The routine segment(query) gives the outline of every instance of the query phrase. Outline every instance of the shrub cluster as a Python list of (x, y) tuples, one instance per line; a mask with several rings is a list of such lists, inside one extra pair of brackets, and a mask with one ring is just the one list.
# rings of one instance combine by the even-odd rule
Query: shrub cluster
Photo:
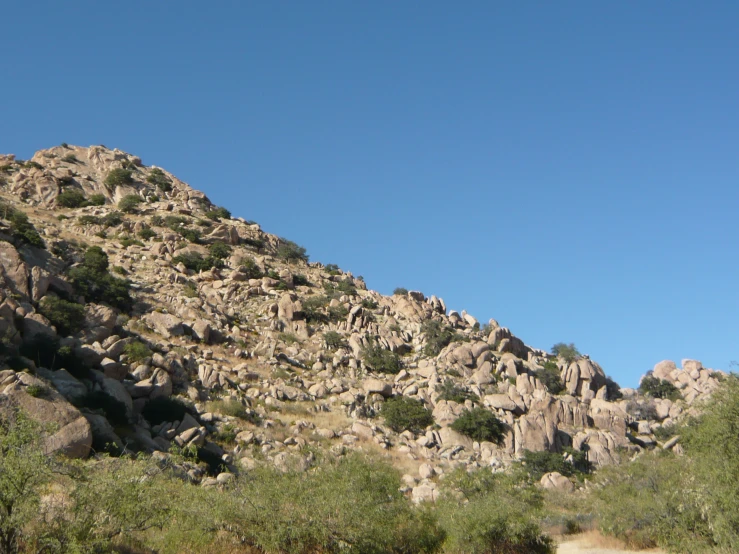
[(441, 400), (451, 401), (464, 404), (466, 400), (470, 400), (474, 402), (479, 402), (479, 397), (474, 393), (469, 391), (463, 386), (458, 385), (451, 379), (447, 378), (439, 387), (437, 391)]
[(567, 362), (568, 364), (573, 362), (582, 355), (581, 354), (573, 343), (568, 344), (560, 342), (552, 346), (551, 353)]
[(463, 337), (457, 333), (452, 328), (442, 325), (441, 321), (433, 320), (425, 320), (421, 327), (421, 332), (426, 336), (426, 344), (423, 350), (424, 355), (431, 357), (438, 355), (444, 347), (454, 341), (461, 340)]
[(104, 303), (125, 312), (131, 309), (133, 302), (129, 292), (130, 282), (112, 276), (108, 271), (108, 256), (100, 247), (94, 246), (87, 249), (82, 264), (69, 270), (68, 274), (75, 289), (80, 294), (89, 302)]
[(502, 442), (505, 434), (505, 424), (499, 420), (495, 414), (488, 410), (481, 407), (476, 407), (471, 410), (465, 409), (459, 417), (452, 424), (452, 429), (457, 432), (467, 436), (478, 442), (487, 441), (499, 444)]
[(203, 257), (199, 252), (187, 252), (173, 257), (172, 262), (174, 265), (181, 263), (188, 269), (196, 272), (207, 271), (214, 267), (220, 267), (224, 264), (221, 260), (212, 256)]
[(682, 396), (678, 389), (669, 381), (655, 377), (649, 372), (642, 380), (639, 387), (639, 391), (644, 395), (662, 399), (666, 398), (674, 401), (682, 397)]
[(119, 201), (118, 206), (119, 210), (125, 213), (132, 213), (136, 212), (138, 205), (144, 202), (144, 199), (139, 196), (135, 194), (130, 194), (125, 196)]
[(556, 363), (548, 359), (543, 365), (543, 366), (535, 371), (535, 376), (539, 379), (542, 384), (546, 386), (548, 390), (551, 394), (556, 395), (565, 392), (565, 386), (561, 378), (560, 370)]
[(133, 183), (132, 171), (128, 169), (117, 168), (110, 171), (105, 178), (104, 183), (107, 187), (112, 188), (119, 186), (129, 185)]
[(277, 257), (289, 262), (298, 261), (308, 262), (309, 258), (305, 248), (292, 241), (282, 238), (280, 238), (280, 242), (277, 248), (276, 253)]
[(0, 217), (8, 221), (13, 238), (20, 242), (42, 249), (46, 247), (44, 242), (36, 229), (30, 222), (28, 217), (25, 213), (15, 209), (11, 206), (5, 203), (0, 202)]
[(39, 312), (47, 318), (56, 328), (58, 333), (63, 336), (71, 335), (76, 333), (82, 329), (85, 319), (85, 307), (77, 303), (68, 301), (53, 295), (48, 295), (43, 298), (39, 304)]
[(157, 168), (152, 168), (149, 174), (146, 178), (147, 182), (155, 186), (163, 192), (168, 192), (172, 190), (172, 186), (170, 180), (164, 173), (161, 169)]
[(387, 425), (394, 431), (398, 433), (405, 431), (410, 431), (414, 433), (419, 433), (434, 423), (434, 419), (431, 413), (420, 400), (414, 398), (402, 396), (397, 396), (384, 402), (381, 409), (381, 414)]
[(400, 372), (401, 364), (399, 356), (395, 353), (380, 346), (372, 340), (369, 345), (365, 348), (361, 352), (363, 362), (372, 370), (379, 373), (396, 374)]

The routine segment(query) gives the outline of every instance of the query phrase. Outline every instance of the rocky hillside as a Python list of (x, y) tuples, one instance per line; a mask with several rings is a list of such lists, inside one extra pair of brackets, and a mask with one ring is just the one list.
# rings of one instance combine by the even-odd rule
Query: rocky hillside
[[(623, 455), (654, 447), (679, 448), (678, 438), (668, 435), (672, 423), (717, 386), (721, 375), (692, 361), (657, 363), (652, 378), (662, 389), (650, 396), (618, 387), (588, 356), (555, 356), (529, 345), (493, 320), (481, 325), (471, 314), (449, 310), (442, 299), (416, 291), (401, 291), (389, 297), (367, 289), (363, 280), (335, 266), (311, 262), (299, 245), (262, 231), (258, 224), (237, 218), (164, 169), (144, 165), (140, 158), (101, 146), (85, 148), (65, 145), (37, 152), (30, 162), (0, 155), (0, 333), (2, 340), (0, 409), (21, 408), (50, 427), (47, 448), (81, 458), (97, 451), (146, 451), (165, 458), (172, 449), (198, 454), (186, 468), (191, 479), (211, 486), (259, 463), (308, 465), (312, 447), (340, 452), (356, 448), (381, 452), (406, 474), (404, 479), (415, 500), (434, 499), (437, 477), (455, 466), (505, 468), (526, 450), (555, 452), (571, 458), (581, 452), (596, 466), (617, 463)], [(546, 483), (558, 487), (557, 477), (550, 476)]]

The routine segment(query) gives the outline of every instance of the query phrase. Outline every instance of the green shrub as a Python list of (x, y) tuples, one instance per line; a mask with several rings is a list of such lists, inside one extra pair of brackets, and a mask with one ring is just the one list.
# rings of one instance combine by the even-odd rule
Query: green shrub
[(650, 371), (642, 380), (638, 389), (643, 395), (650, 396), (654, 398), (666, 398), (674, 401), (682, 397), (681, 393), (679, 391), (673, 384), (666, 380), (654, 377)]
[(479, 397), (474, 393), (468, 391), (465, 387), (457, 385), (452, 379), (447, 379), (439, 386), (438, 391), (440, 400), (453, 401), (462, 404), (464, 404), (466, 400), (470, 400), (474, 402), (479, 402)]
[(401, 365), (399, 356), (395, 353), (385, 349), (378, 345), (372, 340), (369, 345), (361, 351), (362, 359), (367, 366), (374, 371), (380, 373), (395, 374), (400, 373)]
[[(545, 451), (534, 451), (524, 450), (520, 468), (534, 481), (538, 482), (546, 473), (557, 472), (567, 477), (582, 473), (589, 473), (592, 469), (590, 464), (587, 460), (586, 452), (578, 451), (571, 449), (567, 449), (564, 454), (560, 453)], [(572, 458), (572, 462), (566, 459), (565, 455), (569, 455)]]
[(327, 348), (334, 350), (347, 346), (346, 341), (342, 335), (335, 331), (326, 331), (323, 336)]
[(437, 506), (440, 523), (447, 536), (443, 551), (451, 553), (484, 554), (502, 553), (509, 554), (553, 554), (556, 550), (554, 542), (542, 532), (538, 522), (541, 516), (543, 503), (541, 492), (535, 486), (524, 486), (504, 474), (494, 474), (488, 469), (480, 469), (470, 472), (460, 468), (443, 481), (442, 497)]
[(149, 174), (146, 179), (148, 183), (152, 184), (158, 188), (163, 192), (168, 192), (172, 190), (172, 186), (170, 180), (164, 173), (161, 169), (156, 168), (152, 168)]
[(118, 209), (125, 213), (132, 213), (136, 212), (138, 205), (144, 202), (144, 199), (139, 196), (135, 194), (128, 194), (122, 198), (118, 203)]
[(79, 161), (76, 156), (75, 154), (71, 153), (62, 157), (61, 159), (63, 162), (72, 163), (79, 163)]
[(205, 216), (212, 220), (229, 219), (232, 217), (230, 211), (225, 208), (221, 207), (218, 207), (206, 212)]
[(378, 303), (374, 300), (370, 298), (364, 298), (361, 304), (364, 309), (369, 310), (373, 310), (377, 308), (378, 307)]
[(179, 234), (185, 239), (192, 243), (196, 244), (200, 243), (202, 234), (198, 230), (185, 227), (178, 229)]
[(166, 422), (182, 421), (186, 413), (190, 413), (190, 409), (182, 402), (174, 397), (158, 397), (147, 402), (142, 411), (143, 417), (152, 425), (156, 425)]
[(393, 294), (393, 295), (397, 295), (401, 296), (409, 294), (408, 293), (408, 289), (402, 287), (398, 287), (394, 289)]
[(289, 262), (296, 261), (302, 261), (307, 263), (309, 258), (304, 247), (300, 246), (293, 242), (286, 239), (281, 238), (276, 253), (277, 257)]
[(140, 238), (144, 240), (148, 240), (158, 235), (157, 234), (151, 227), (145, 226), (147, 227), (143, 227), (139, 230), (137, 234)]
[(152, 356), (152, 352), (146, 344), (140, 341), (133, 341), (125, 346), (124, 351), (127, 357), (129, 365), (139, 363)]
[(102, 194), (97, 193), (90, 196), (88, 200), (89, 205), (94, 206), (102, 206), (106, 203), (106, 199), (104, 195)]
[(550, 360), (544, 362), (543, 367), (536, 370), (534, 374), (544, 386), (546, 386), (550, 394), (557, 395), (566, 391), (565, 386), (561, 378), (559, 368), (556, 363)]
[(653, 430), (654, 436), (659, 440), (664, 442), (681, 433), (681, 427), (673, 422), (672, 424), (664, 425), (658, 427)]
[(0, 202), (0, 215), (5, 219), (9, 221), (11, 233), (14, 239), (34, 247), (44, 249), (45, 243), (35, 228), (30, 222), (28, 217), (25, 213), (15, 209), (10, 205)]
[(84, 361), (76, 356), (72, 348), (68, 346), (60, 346), (60, 342), (58, 337), (52, 337), (40, 334), (29, 340), (24, 341), (18, 350), (21, 355), (33, 361), (37, 366), (52, 370), (65, 369), (71, 374), (79, 379), (88, 379), (90, 367), (85, 364)]
[(295, 334), (291, 333), (280, 333), (277, 337), (281, 340), (286, 344), (290, 345), (299, 342), (298, 338)]
[(461, 336), (451, 328), (436, 320), (427, 320), (422, 323), (421, 332), (426, 336), (426, 344), (423, 350), (424, 355), (431, 357), (438, 355), (444, 347), (454, 341), (461, 340)]
[(209, 250), (210, 256), (215, 259), (223, 259), (228, 258), (231, 254), (232, 250), (230, 246), (221, 241), (217, 241), (210, 245)]
[(623, 397), (619, 384), (612, 379), (613, 378), (606, 376), (606, 389), (607, 399), (610, 401), (616, 401), (622, 399)]
[(106, 227), (114, 227), (120, 225), (123, 221), (123, 215), (119, 211), (114, 211), (105, 215), (102, 219), (102, 224)]
[(207, 271), (214, 267), (219, 267), (222, 263), (221, 261), (210, 256), (205, 258), (200, 254), (196, 252), (187, 252), (174, 257), (171, 262), (175, 265), (181, 263), (188, 269), (196, 272)]
[(77, 223), (80, 225), (97, 225), (102, 224), (102, 220), (98, 217), (91, 215), (82, 215), (77, 218)]
[(130, 282), (116, 278), (108, 273), (108, 256), (100, 247), (94, 246), (87, 249), (82, 265), (69, 269), (69, 276), (73, 286), (79, 294), (83, 295), (88, 302), (105, 303), (122, 311), (128, 311), (134, 302), (129, 293)]
[(107, 187), (111, 188), (121, 186), (129, 185), (133, 183), (132, 173), (129, 169), (118, 168), (110, 171), (105, 178), (104, 183)]
[(56, 201), (57, 206), (65, 208), (78, 208), (87, 205), (88, 203), (84, 195), (79, 190), (65, 190), (58, 195)]
[(245, 274), (248, 279), (258, 279), (263, 276), (262, 272), (256, 262), (251, 258), (247, 258), (241, 260), (240, 270)]
[(341, 273), (340, 268), (335, 264), (328, 264), (325, 266), (325, 270), (328, 274), (333, 276), (342, 274)]
[(453, 430), (469, 437), (478, 442), (487, 441), (497, 444), (501, 444), (505, 435), (505, 425), (490, 411), (481, 407), (476, 407), (471, 410), (465, 409), (462, 413), (453, 423), (451, 427)]
[(294, 286), (311, 286), (310, 282), (306, 276), (302, 274), (297, 274), (293, 275), (293, 282)]
[(303, 312), (306, 322), (311, 323), (323, 323), (328, 322), (328, 317), (324, 310), (328, 305), (330, 301), (327, 296), (311, 296), (303, 300)]
[(132, 237), (128, 236), (124, 236), (119, 239), (120, 243), (124, 248), (128, 248), (130, 246), (145, 246), (142, 242)]
[(210, 412), (232, 417), (235, 417), (258, 426), (261, 422), (261, 418), (257, 413), (250, 410), (239, 401), (231, 398), (230, 399), (213, 401), (207, 403), (207, 410)]
[(41, 398), (45, 396), (49, 391), (49, 389), (42, 385), (32, 384), (25, 387), (25, 392), (29, 395), (36, 398)]
[(566, 344), (561, 342), (554, 344), (550, 352), (554, 355), (561, 358), (569, 364), (571, 363), (581, 356), (580, 352), (578, 350), (573, 343)]
[(382, 405), (381, 414), (387, 426), (397, 433), (405, 431), (410, 431), (414, 433), (421, 433), (425, 428), (434, 423), (434, 419), (431, 413), (420, 400), (403, 396), (398, 396), (385, 401)]
[(52, 295), (48, 295), (43, 298), (39, 304), (39, 312), (47, 318), (56, 327), (59, 334), (65, 336), (74, 334), (81, 330), (85, 321), (85, 311), (84, 306)]

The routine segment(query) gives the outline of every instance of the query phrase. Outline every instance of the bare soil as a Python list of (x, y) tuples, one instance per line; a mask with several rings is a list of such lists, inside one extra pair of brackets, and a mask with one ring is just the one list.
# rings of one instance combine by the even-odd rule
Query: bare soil
[(605, 537), (596, 532), (589, 532), (578, 535), (563, 537), (559, 542), (557, 552), (559, 554), (621, 554), (629, 552), (637, 552), (653, 554), (666, 554), (663, 550), (657, 549), (653, 549), (636, 551), (627, 548), (619, 541)]

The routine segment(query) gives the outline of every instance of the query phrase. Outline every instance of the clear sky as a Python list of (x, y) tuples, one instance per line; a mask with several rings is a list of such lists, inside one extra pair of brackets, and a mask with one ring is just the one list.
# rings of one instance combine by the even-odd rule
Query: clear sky
[(333, 263), (364, 277), (369, 287), (388, 294), (398, 285), (443, 297), (450, 309), (465, 309), (483, 321), (493, 317), (529, 344), (544, 349), (559, 341), (573, 342), (623, 385), (634, 386), (640, 375), (662, 359), (700, 358), (706, 366), (725, 369), (739, 357), (738, 235), (739, 191), (739, 3), (706, 1), (546, 2), (319, 1), (293, 2), (50, 2), (4, 2), (1, 13), (0, 151), (28, 158), (35, 150), (66, 142), (80, 145), (103, 144), (140, 155), (145, 163), (163, 166), (232, 211), (306, 247), (312, 260)]

